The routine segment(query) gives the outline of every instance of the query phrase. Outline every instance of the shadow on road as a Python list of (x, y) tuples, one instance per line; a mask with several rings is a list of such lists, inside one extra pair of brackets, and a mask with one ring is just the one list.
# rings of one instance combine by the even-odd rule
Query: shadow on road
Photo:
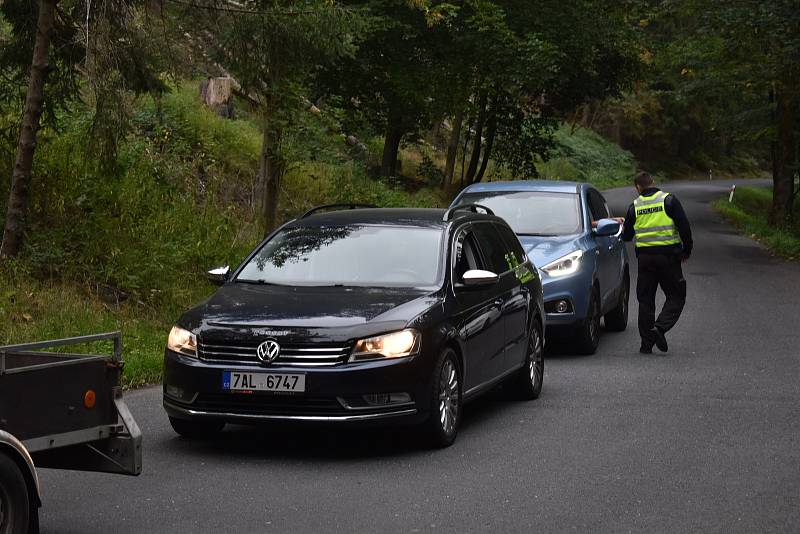
[[(158, 444), (174, 454), (204, 458), (215, 457), (220, 460), (224, 457), (229, 459), (318, 460), (336, 461), (358, 459), (375, 459), (402, 456), (429, 455), (437, 451), (427, 446), (419, 429), (411, 425), (384, 426), (305, 424), (270, 423), (257, 426), (228, 425), (217, 438), (202, 440), (190, 440), (174, 435)], [(499, 387), (465, 406), (458, 440), (468, 440), (471, 432), (501, 416), (503, 411), (516, 405), (518, 401), (509, 400), (503, 389)]]
[[(590, 358), (599, 358), (603, 356), (602, 346), (615, 336), (624, 335), (625, 332), (619, 332), (607, 331), (604, 326), (601, 326), (600, 341), (600, 346), (595, 354), (590, 355), (580, 354), (575, 351), (574, 343), (566, 333), (554, 334), (548, 334), (547, 341), (545, 347), (545, 356), (552, 359), (565, 360), (574, 359), (578, 360)], [(630, 323), (628, 328), (631, 328)]]

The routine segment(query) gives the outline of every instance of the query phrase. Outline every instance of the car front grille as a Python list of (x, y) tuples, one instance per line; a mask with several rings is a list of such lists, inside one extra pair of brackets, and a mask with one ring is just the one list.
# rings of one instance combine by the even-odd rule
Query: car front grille
[[(351, 346), (343, 343), (333, 344), (287, 344), (281, 344), (280, 354), (272, 364), (277, 365), (310, 367), (333, 366), (344, 363), (351, 350)], [(260, 343), (246, 343), (242, 342), (228, 343), (216, 341), (198, 343), (198, 353), (201, 360), (213, 363), (223, 363), (253, 365), (261, 365), (261, 361), (257, 358), (256, 349)]]
[(320, 398), (290, 395), (251, 394), (220, 393), (216, 394), (200, 394), (192, 405), (192, 408), (216, 412), (233, 412), (242, 414), (263, 415), (305, 415), (310, 416), (343, 414), (347, 412), (335, 398)]

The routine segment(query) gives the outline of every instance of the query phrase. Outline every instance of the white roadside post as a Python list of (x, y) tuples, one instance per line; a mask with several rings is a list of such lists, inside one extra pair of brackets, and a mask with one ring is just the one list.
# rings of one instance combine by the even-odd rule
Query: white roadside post
[(729, 197), (729, 203), (733, 203), (732, 202), (736, 188), (736, 186), (735, 184), (731, 186)]

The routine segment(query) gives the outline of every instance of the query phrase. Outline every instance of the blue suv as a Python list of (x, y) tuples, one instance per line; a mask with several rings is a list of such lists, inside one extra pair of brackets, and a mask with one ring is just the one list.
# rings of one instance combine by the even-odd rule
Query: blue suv
[(606, 330), (621, 331), (627, 327), (630, 281), (627, 251), (622, 241), (620, 224), (612, 218), (606, 202), (600, 191), (588, 184), (568, 182), (531, 180), (526, 181), (478, 183), (465, 188), (451, 205), (480, 204), (488, 207), (497, 215), (505, 219), (518, 236), (528, 256), (538, 268), (542, 276), (547, 328), (550, 334), (565, 334), (579, 353), (594, 354), (599, 343), (600, 321), (604, 317)]

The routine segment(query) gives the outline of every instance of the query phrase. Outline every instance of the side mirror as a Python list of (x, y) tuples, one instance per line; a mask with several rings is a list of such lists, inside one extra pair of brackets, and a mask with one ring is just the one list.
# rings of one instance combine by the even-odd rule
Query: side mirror
[(482, 270), (468, 270), (463, 276), (463, 285), (470, 287), (481, 286), (494, 284), (498, 282), (499, 276), (493, 272)]
[(597, 223), (594, 233), (597, 236), (606, 237), (616, 235), (620, 230), (620, 224), (616, 220), (610, 219), (600, 219)]
[(229, 266), (225, 266), (212, 269), (207, 272), (207, 277), (208, 281), (215, 285), (223, 285), (228, 279), (229, 274), (230, 270)]

